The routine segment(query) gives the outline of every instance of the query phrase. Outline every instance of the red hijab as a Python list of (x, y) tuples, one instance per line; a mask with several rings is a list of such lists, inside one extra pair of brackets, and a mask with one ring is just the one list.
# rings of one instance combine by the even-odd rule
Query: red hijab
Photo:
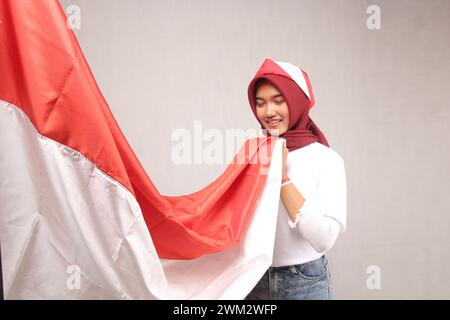
[[(288, 130), (283, 134), (279, 136), (285, 139), (287, 148), (291, 151), (301, 148), (315, 142), (318, 142), (328, 147), (330, 147), (324, 135), (321, 131), (309, 116), (309, 111), (314, 104), (314, 99), (311, 86), (307, 74), (299, 68), (289, 64), (266, 59), (250, 84), (248, 88), (248, 96), (251, 108), (254, 114), (257, 119), (255, 103), (255, 91), (258, 80), (265, 79), (278, 89), (286, 101), (289, 109), (289, 121)], [(264, 129), (264, 125), (260, 122), (262, 128)]]

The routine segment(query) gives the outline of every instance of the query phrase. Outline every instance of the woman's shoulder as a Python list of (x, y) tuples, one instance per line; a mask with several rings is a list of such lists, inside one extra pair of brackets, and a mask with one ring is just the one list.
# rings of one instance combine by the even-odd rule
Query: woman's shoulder
[(332, 148), (322, 144), (318, 142), (315, 142), (303, 148), (306, 152), (310, 154), (311, 158), (313, 158), (325, 166), (344, 166), (344, 160), (342, 156), (338, 152)]
[(329, 161), (342, 162), (343, 164), (344, 160), (340, 154), (334, 149), (330, 147), (324, 145), (318, 142), (314, 142), (315, 145), (326, 157), (327, 158), (331, 160)]

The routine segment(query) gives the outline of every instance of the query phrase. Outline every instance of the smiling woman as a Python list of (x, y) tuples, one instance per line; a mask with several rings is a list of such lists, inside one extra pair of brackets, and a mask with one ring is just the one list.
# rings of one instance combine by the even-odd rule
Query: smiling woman
[(258, 120), (263, 123), (265, 128), (270, 131), (271, 135), (277, 136), (281, 135), (287, 131), (289, 123), (289, 109), (285, 99), (275, 86), (272, 85), (271, 82), (263, 78), (262, 78), (255, 83), (256, 98), (255, 96), (256, 104), (256, 111)]
[(267, 129), (267, 135), (283, 137), (288, 145), (284, 147), (282, 169), (282, 185), (280, 195), (282, 203), (279, 207), (273, 263), (246, 299), (332, 299), (330, 275), (325, 254), (334, 244), (340, 232), (344, 232), (346, 227), (346, 182), (344, 164), (339, 154), (330, 148), (325, 137), (309, 116), (309, 111), (314, 104), (314, 99), (310, 82), (305, 72), (292, 64), (266, 59), (249, 86), (248, 91), (249, 101), (253, 111), (262, 128)]

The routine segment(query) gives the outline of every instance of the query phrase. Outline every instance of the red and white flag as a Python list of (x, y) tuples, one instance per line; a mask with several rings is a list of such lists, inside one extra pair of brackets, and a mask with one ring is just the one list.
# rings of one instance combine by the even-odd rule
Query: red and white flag
[(160, 195), (124, 137), (94, 79), (73, 32), (66, 25), (66, 16), (57, 0), (38, 1), (2, 0), (0, 6), (0, 239), (5, 299), (243, 299), (271, 265), (279, 201), (281, 178), (281, 152), (283, 139), (267, 138), (248, 140), (222, 175), (206, 187), (192, 194), (175, 197)]

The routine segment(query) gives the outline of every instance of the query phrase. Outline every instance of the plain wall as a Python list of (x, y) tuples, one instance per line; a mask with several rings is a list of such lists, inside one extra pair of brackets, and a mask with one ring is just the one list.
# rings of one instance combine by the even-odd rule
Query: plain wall
[[(348, 228), (328, 254), (336, 299), (450, 299), (450, 206), (449, 202), (450, 172), (450, 124), (450, 1), (388, 0), (369, 1), (355, 0), (229, 1), (61, 0), (64, 9), (73, 4), (81, 8), (81, 27), (76, 34), (101, 89), (125, 135), (155, 184), (163, 194), (175, 195), (193, 192), (208, 184), (225, 170), (226, 164), (175, 165), (171, 160), (171, 151), (176, 142), (170, 141), (173, 130), (184, 128), (193, 132), (194, 121), (200, 120), (204, 129), (260, 128), (248, 105), (246, 93), (248, 84), (265, 57), (293, 63), (302, 67), (310, 75), (317, 102), (310, 115), (326, 136), (330, 144), (345, 160), (348, 190)], [(381, 12), (381, 30), (369, 30), (366, 25), (368, 5), (379, 5)], [(381, 289), (369, 289), (367, 267), (377, 265), (381, 273)]]

